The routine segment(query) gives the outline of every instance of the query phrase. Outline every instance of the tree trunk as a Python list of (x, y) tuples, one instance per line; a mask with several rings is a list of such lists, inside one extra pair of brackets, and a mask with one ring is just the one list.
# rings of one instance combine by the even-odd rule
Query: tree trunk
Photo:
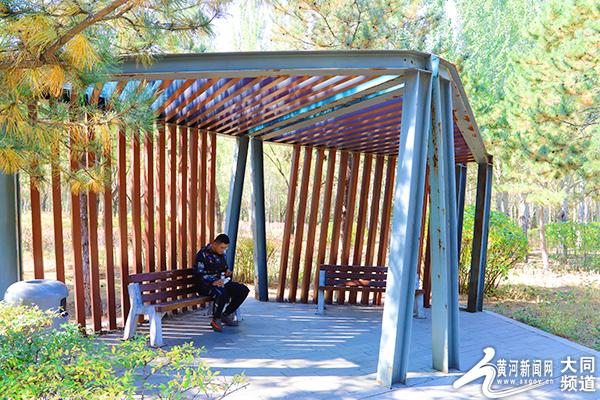
[(542, 258), (544, 271), (550, 271), (549, 262), (549, 258), (547, 250), (546, 239), (545, 228), (544, 213), (544, 209), (543, 205), (538, 207), (539, 215), (538, 213), (539, 219), (539, 225), (540, 247)]
[[(529, 213), (529, 209), (527, 201), (527, 194), (521, 194), (521, 201), (518, 208), (519, 214), (519, 223), (527, 240), (528, 240), (528, 235)], [(528, 263), (528, 255), (525, 255), (525, 262)]]
[(85, 311), (86, 317), (91, 316), (92, 309), (91, 302), (91, 291), (90, 268), (90, 250), (89, 235), (88, 212), (88, 198), (87, 193), (82, 193), (80, 196), (80, 208), (81, 230), (82, 258), (82, 270), (85, 305)]

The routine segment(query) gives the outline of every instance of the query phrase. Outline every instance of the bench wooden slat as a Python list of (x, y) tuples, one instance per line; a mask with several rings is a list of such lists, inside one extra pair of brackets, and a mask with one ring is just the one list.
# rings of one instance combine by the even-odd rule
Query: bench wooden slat
[(351, 286), (347, 287), (333, 286), (319, 286), (318, 289), (330, 290), (339, 291), (352, 291), (352, 292), (356, 291), (356, 292), (368, 290), (374, 292), (385, 292), (385, 287), (367, 287)]
[(211, 302), (213, 298), (205, 296), (206, 297), (200, 297), (188, 298), (180, 299), (158, 304), (156, 307), (156, 311), (161, 312), (165, 312), (180, 308), (187, 307), (200, 304)]
[(351, 280), (347, 280), (325, 279), (325, 285), (321, 286), (341, 287), (339, 288), (352, 287), (359, 286), (363, 288), (381, 287), (386, 288), (386, 282), (372, 281)]
[(365, 280), (382, 281), (386, 281), (387, 275), (386, 273), (367, 273), (363, 274), (357, 273), (350, 273), (330, 271), (326, 271), (325, 276), (326, 278), (343, 279), (356, 279)]
[(170, 278), (175, 278), (183, 276), (189, 276), (194, 274), (193, 268), (189, 268), (183, 269), (164, 271), (160, 271), (147, 273), (134, 274), (129, 276), (129, 282), (134, 283), (149, 282), (159, 280), (166, 280)]
[(348, 271), (357, 272), (373, 272), (386, 273), (388, 269), (387, 267), (373, 266), (351, 266), (329, 265), (320, 265), (319, 268), (320, 270), (331, 271), (343, 271), (350, 272)]
[(195, 285), (195, 281), (194, 277), (185, 277), (187, 278), (161, 281), (152, 282), (146, 283), (140, 283), (140, 289), (142, 292), (151, 291), (156, 291), (174, 287), (179, 286), (183, 286), (187, 287), (191, 285)]
[(188, 288), (183, 288), (150, 293), (142, 294), (142, 300), (144, 304), (149, 303), (155, 302), (158, 300), (163, 300), (191, 294), (198, 297), (195, 287), (190, 287)]

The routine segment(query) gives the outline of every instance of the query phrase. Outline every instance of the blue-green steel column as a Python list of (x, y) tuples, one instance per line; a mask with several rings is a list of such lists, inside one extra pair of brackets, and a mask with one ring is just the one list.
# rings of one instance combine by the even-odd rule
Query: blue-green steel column
[(458, 247), (458, 253), (460, 258), (461, 251), (462, 237), (464, 221), (465, 197), (466, 190), (467, 168), (467, 164), (457, 164), (456, 167), (456, 175), (457, 197), (458, 226), (458, 233), (457, 237)]
[(454, 142), (451, 99), (449, 82), (438, 77), (439, 59), (433, 55), (430, 60), (433, 74), (432, 91), (432, 116), (431, 137), (429, 143), (428, 159), (430, 192), (431, 262), (433, 366), (433, 368), (445, 372), (451, 367), (456, 368), (458, 363), (458, 285), (457, 222), (455, 176)]
[(20, 208), (18, 205), (18, 175), (0, 173), (0, 225), (2, 228), (0, 231), (0, 264), (0, 299), (1, 301), (7, 288), (12, 284), (21, 279), (20, 246), (20, 229), (19, 218)]
[(248, 145), (249, 141), (248, 137), (241, 137), (237, 139), (236, 148), (234, 154), (234, 162), (231, 179), (226, 216), (226, 232), (230, 239), (230, 243), (227, 250), (227, 255), (230, 269), (232, 270), (235, 266), (235, 256), (242, 199), (243, 187), (248, 149)]
[(253, 234), (254, 272), (255, 289), (255, 295), (258, 300), (264, 301), (268, 301), (267, 260), (266, 235), (266, 218), (265, 207), (264, 184), (264, 165), (263, 144), (262, 140), (256, 139), (252, 139), (250, 143), (251, 151), (252, 198), (252, 222)]
[(449, 321), (448, 344), (448, 368), (459, 369), (459, 288), (458, 284), (459, 278), (459, 259), (458, 228), (459, 220), (456, 200), (457, 196), (454, 132), (451, 81), (441, 80), (441, 91), (443, 111), (443, 134), (446, 165), (446, 192), (447, 218), (448, 246), (446, 250), (448, 266), (448, 315)]
[(389, 388), (395, 383), (405, 383), (408, 366), (408, 361), (413, 314), (413, 308), (419, 246), (419, 238), (424, 195), (426, 168), (426, 157), (431, 119), (430, 109), (431, 103), (431, 74), (421, 71), (409, 71), (406, 75), (405, 81), (394, 206), (392, 225), (386, 297), (383, 316), (377, 376), (378, 382)]
[(481, 262), (479, 280), (479, 290), (477, 302), (477, 311), (483, 311), (483, 302), (485, 285), (484, 283), (486, 266), (487, 264), (487, 253), (491, 205), (491, 196), (493, 173), (493, 157), (488, 155), (488, 162), (486, 170), (487, 175), (486, 179), (485, 198), (484, 221), (483, 226), (482, 239)]

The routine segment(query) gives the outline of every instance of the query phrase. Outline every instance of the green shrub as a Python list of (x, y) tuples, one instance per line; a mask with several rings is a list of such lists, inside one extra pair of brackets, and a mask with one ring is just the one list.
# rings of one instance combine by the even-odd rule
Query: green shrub
[[(529, 248), (527, 238), (517, 224), (511, 221), (508, 215), (491, 210), (488, 240), (487, 261), (485, 273), (485, 283), (484, 292), (488, 293), (497, 288), (502, 280), (507, 278), (508, 273), (521, 260), (528, 254)], [(471, 206), (465, 208), (459, 270), (459, 288), (461, 293), (466, 294), (468, 290), (469, 275), (471, 268), (471, 254), (472, 248), (475, 207)]]
[(600, 223), (589, 223), (585, 224), (568, 221), (569, 222), (551, 223), (546, 225), (546, 232), (547, 246), (553, 257), (563, 262), (573, 266), (589, 269), (598, 269), (600, 248)]
[[(210, 397), (215, 395), (223, 397), (242, 385), (243, 377), (237, 376), (230, 382), (217, 380), (214, 374), (204, 362), (197, 367), (189, 366), (203, 349), (195, 349), (191, 343), (174, 347), (170, 350), (154, 350), (146, 347), (146, 338), (139, 336), (134, 340), (110, 346), (92, 336), (85, 335), (77, 324), (64, 324), (59, 331), (50, 329), (54, 312), (42, 311), (35, 307), (13, 306), (5, 302), (0, 302), (0, 399), (132, 399), (137, 394), (143, 399), (145, 393), (149, 391), (160, 399), (181, 399), (198, 390)], [(156, 374), (162, 374), (170, 378), (164, 384), (151, 384), (146, 380)]]
[[(239, 237), (236, 243), (236, 250), (234, 272), (234, 280), (241, 283), (254, 284), (254, 261), (253, 238), (243, 237)], [(274, 253), (275, 248), (271, 242), (268, 239), (266, 244), (267, 250), (267, 266)]]

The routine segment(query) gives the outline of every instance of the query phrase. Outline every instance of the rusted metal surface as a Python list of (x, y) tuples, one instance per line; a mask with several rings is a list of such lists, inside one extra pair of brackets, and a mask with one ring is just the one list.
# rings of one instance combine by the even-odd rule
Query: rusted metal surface
[(208, 236), (207, 241), (213, 241), (216, 235), (215, 229), (216, 191), (216, 179), (217, 159), (216, 155), (217, 151), (217, 138), (216, 133), (212, 132), (209, 137), (210, 139), (208, 149), (209, 159), (207, 163), (208, 165), (208, 178), (207, 189), (208, 195), (207, 218), (207, 228)]
[(110, 148), (105, 151), (105, 167), (108, 178), (103, 194), (104, 212), (104, 229), (105, 251), (106, 300), (106, 310), (108, 318), (108, 329), (113, 330), (117, 329), (116, 314), (115, 273), (114, 250), (113, 223), (112, 184), (111, 179), (112, 164)]
[[(336, 158), (337, 151), (331, 149), (328, 153), (328, 164), (324, 194), (323, 206), (320, 232), (319, 237), (319, 242), (316, 266), (324, 264), (326, 253), (328, 234), (329, 223), (331, 210), (332, 196), (334, 181)], [(313, 299), (317, 299), (317, 291), (319, 277), (318, 274), (318, 268), (315, 268), (314, 282)]]
[(189, 186), (189, 211), (188, 226), (189, 230), (188, 241), (189, 255), (187, 265), (188, 268), (192, 268), (197, 250), (198, 243), (197, 240), (198, 203), (198, 128), (190, 128), (189, 163), (190, 167)]
[(143, 273), (142, 248), (141, 196), (141, 189), (140, 187), (142, 171), (141, 173), (140, 152), (140, 142), (137, 131), (132, 132), (131, 169), (131, 186), (132, 220), (132, 230), (133, 236), (132, 240), (133, 252), (133, 265), (135, 273)]
[[(349, 179), (345, 195), (347, 200), (346, 209), (346, 217), (340, 262), (343, 265), (348, 265), (349, 261), (351, 245), (357, 194), (357, 187), (360, 162), (360, 153), (353, 153)], [(337, 291), (337, 296), (336, 300), (338, 304), (345, 304), (346, 291)], [(350, 304), (356, 304), (356, 293), (355, 291), (349, 300)]]
[(177, 269), (177, 126), (172, 124), (168, 124), (168, 170), (167, 174), (168, 184), (167, 190), (168, 196), (168, 201), (167, 201), (169, 213), (167, 218), (169, 222), (168, 227), (167, 241), (169, 250), (169, 269), (173, 270)]
[[(87, 195), (88, 205), (89, 252), (90, 264), (90, 284), (91, 294), (92, 316), (93, 329), (96, 333), (102, 330), (102, 307), (100, 291), (100, 276), (98, 238), (98, 217), (97, 194), (91, 190)], [(94, 152), (87, 152), (87, 163), (88, 167), (92, 166), (96, 162)], [(94, 132), (89, 132), (90, 138)]]
[(178, 210), (177, 217), (179, 237), (178, 244), (178, 269), (184, 269), (188, 267), (187, 252), (187, 186), (187, 180), (188, 164), (187, 160), (188, 146), (188, 131), (187, 127), (179, 126), (179, 160), (178, 170), (179, 174), (178, 185)]
[(300, 267), (300, 263), (305, 223), (306, 209), (309, 185), (310, 173), (313, 149), (306, 146), (303, 164), (302, 177), (301, 181), (296, 224), (296, 229), (294, 237), (294, 247), (291, 267), (290, 286), (288, 297), (288, 302), (295, 302), (298, 285), (298, 278)]
[(31, 207), (32, 229), (32, 247), (34, 270), (34, 279), (44, 279), (43, 247), (42, 240), (42, 231), (41, 210), (40, 193), (38, 186), (37, 179), (33, 176), (30, 180), (30, 195)]
[[(346, 182), (346, 173), (349, 157), (349, 152), (341, 152), (339, 167), (335, 205), (333, 211), (333, 222), (329, 260), (328, 264), (333, 265), (338, 264), (338, 260), (341, 230), (342, 215)], [(325, 293), (325, 304), (331, 304), (333, 299), (333, 291), (328, 289)]]
[(318, 149), (316, 157), (311, 204), (311, 209), (309, 219), (304, 263), (302, 287), (301, 292), (301, 303), (307, 303), (308, 301), (310, 284), (311, 280), (312, 272), (314, 249), (318, 217), (323, 167), (325, 153), (325, 149)]
[[(85, 304), (84, 295), (83, 268), (81, 229), (80, 202), (80, 195), (74, 192), (71, 187), (71, 220), (73, 255), (73, 282), (75, 306), (75, 317), (76, 323), (81, 324), (82, 328), (86, 326)], [(79, 155), (71, 151), (69, 155), (70, 167), (71, 171), (75, 172), (79, 167)], [(74, 143), (73, 133), (71, 133), (71, 143)]]
[(277, 294), (276, 297), (276, 301), (281, 302), (283, 301), (287, 278), (287, 274), (291, 233), (294, 214), (294, 207), (296, 195), (296, 191), (300, 153), (301, 147), (297, 145), (294, 149), (291, 166), (286, 213), (282, 246)]
[(144, 233), (145, 267), (143, 272), (154, 272), (156, 263), (155, 254), (155, 220), (154, 216), (155, 212), (155, 206), (154, 201), (155, 197), (154, 174), (154, 136), (153, 132), (145, 132), (144, 145)]
[(166, 162), (166, 134), (164, 121), (157, 121), (157, 173), (157, 185), (156, 189), (157, 199), (157, 219), (156, 223), (157, 229), (157, 270), (162, 271), (167, 270), (167, 226), (166, 203), (167, 196), (166, 189), (166, 171), (167, 167)]
[(207, 229), (207, 209), (206, 205), (207, 183), (207, 150), (208, 146), (207, 141), (207, 133), (205, 130), (201, 130), (199, 140), (200, 140), (199, 147), (199, 193), (198, 216), (198, 224), (199, 228), (198, 237), (198, 243), (200, 247), (202, 247), (207, 244), (207, 237), (206, 233)]
[(64, 283), (65, 283), (65, 272), (64, 249), (63, 220), (62, 222), (62, 205), (61, 186), (60, 171), (54, 163), (51, 166), (51, 171), (53, 215), (53, 224), (55, 252), (56, 279)]

